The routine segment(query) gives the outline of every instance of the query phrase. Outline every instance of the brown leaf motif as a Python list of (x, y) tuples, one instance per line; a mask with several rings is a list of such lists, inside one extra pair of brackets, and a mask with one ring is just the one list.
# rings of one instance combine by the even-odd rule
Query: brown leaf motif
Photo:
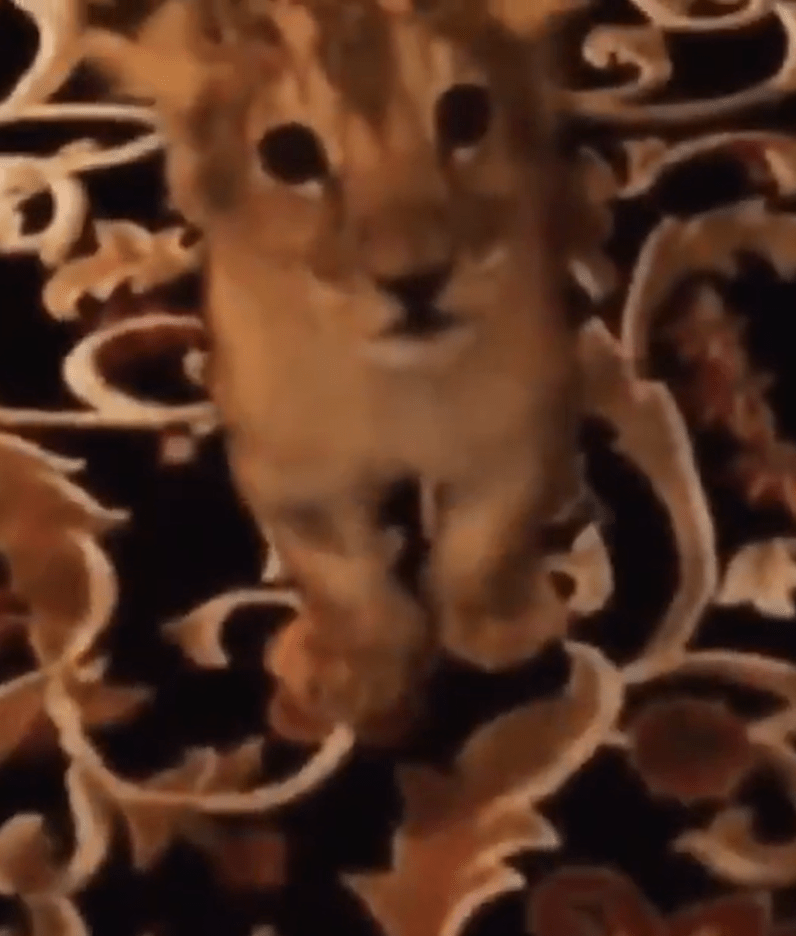
[(112, 569), (92, 538), (126, 519), (124, 512), (106, 510), (63, 476), (66, 470), (74, 471), (79, 466), (9, 436), (0, 435), (0, 550), (4, 553), (10, 573), (10, 586), (30, 610), (29, 631), (31, 646), (41, 663), (52, 663), (67, 652), (80, 652), (107, 623), (107, 617), (115, 599), (115, 578)]
[(44, 692), (44, 678), (38, 671), (34, 672), (0, 685), (0, 763), (13, 754), (30, 736), (40, 725), (40, 720), (43, 716)]
[(748, 604), (764, 615), (777, 618), (796, 618), (793, 593), (796, 588), (796, 542), (791, 538), (778, 537), (770, 540), (745, 544), (731, 559), (716, 600), (719, 605), (732, 606)]
[(57, 739), (42, 707), (50, 672), (61, 666), (89, 723), (97, 724), (124, 717), (127, 710), (142, 701), (141, 690), (99, 686), (102, 674), (78, 665), (109, 620), (116, 599), (116, 582), (113, 570), (94, 538), (126, 518), (123, 512), (104, 509), (65, 476), (83, 467), (78, 461), (62, 458), (13, 436), (0, 434), (0, 550), (5, 558), (8, 571), (7, 590), (13, 598), (12, 607), (16, 607), (15, 623), (24, 635), (33, 662), (43, 666), (0, 685), (0, 710), (3, 728), (0, 734), (0, 761), (23, 746), (28, 754), (53, 744)]
[(672, 395), (662, 383), (642, 379), (637, 372), (645, 360), (646, 347), (642, 346), (638, 357), (633, 356), (636, 337), (626, 314), (622, 343), (614, 338), (601, 320), (593, 318), (580, 329), (581, 357), (587, 389), (586, 394), (591, 414), (607, 422), (617, 430), (616, 451), (627, 458), (643, 473), (659, 500), (667, 509), (675, 540), (678, 568), (678, 587), (662, 619), (638, 658), (626, 667), (623, 674), (626, 681), (634, 684), (643, 682), (669, 670), (682, 656), (715, 592), (718, 573), (713, 522), (699, 475), (687, 427)]
[(348, 876), (347, 881), (379, 921), (388, 936), (434, 936), (459, 933), (475, 909), (505, 892), (523, 887), (523, 878), (503, 863), (506, 858), (522, 850), (555, 848), (559, 839), (554, 829), (535, 807), (538, 801), (586, 762), (612, 728), (622, 694), (616, 673), (595, 650), (572, 644), (573, 672), (569, 689), (562, 698), (528, 704), (507, 713), (475, 732), (465, 744), (448, 774), (421, 767), (400, 769), (399, 774), (405, 805), (404, 820), (395, 837), (392, 871)]
[[(190, 807), (151, 802), (143, 798), (116, 799), (116, 805), (123, 815), (127, 827), (134, 866), (142, 870), (152, 867), (177, 838), (186, 838), (207, 852), (226, 849), (229, 855), (217, 854), (214, 859), (222, 877), (227, 874), (234, 878), (235, 848), (243, 849), (245, 839), (235, 840), (232, 833), (225, 834), (221, 827), (211, 829), (204, 818)], [(209, 748), (192, 749), (183, 758), (181, 763), (158, 774), (141, 784), (143, 791), (185, 793), (217, 793), (227, 791), (239, 791), (253, 787), (260, 771), (262, 740), (255, 739), (221, 754)], [(283, 853), (275, 831), (270, 830), (256, 843), (262, 852), (269, 851), (272, 870), (268, 872), (268, 878), (279, 879), (277, 867)], [(249, 841), (253, 851), (258, 852), (253, 840)]]
[(172, 228), (156, 232), (149, 231), (137, 224), (126, 221), (102, 221), (95, 224), (97, 250), (91, 255), (70, 260), (63, 264), (46, 285), (43, 295), (45, 305), (53, 316), (65, 319), (77, 317), (79, 300), (88, 295), (98, 300), (106, 300), (121, 284), (128, 283), (135, 293), (141, 293), (175, 278), (193, 268), (198, 258), (197, 247), (184, 245), (184, 228)]
[(197, 822), (189, 837), (200, 848), (210, 864), (217, 879), (221, 886), (233, 892), (254, 892), (278, 888), (286, 883), (288, 855), (285, 835), (272, 826), (250, 820), (243, 826), (235, 827), (219, 821), (206, 820)]
[(74, 831), (72, 852), (66, 858), (60, 857), (61, 849), (49, 830), (44, 815), (23, 812), (8, 820), (0, 829), (0, 894), (20, 897), (34, 936), (86, 936), (87, 931), (82, 919), (70, 896), (85, 885), (105, 859), (111, 838), (111, 823), (102, 803), (94, 796), (90, 784), (80, 769), (72, 766), (66, 774), (66, 783)]

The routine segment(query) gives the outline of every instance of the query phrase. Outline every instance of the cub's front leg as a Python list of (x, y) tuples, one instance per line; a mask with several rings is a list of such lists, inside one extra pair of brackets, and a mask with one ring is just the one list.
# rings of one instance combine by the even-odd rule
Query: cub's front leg
[(377, 527), (375, 505), (371, 499), (348, 496), (324, 502), (284, 505), (272, 513), (268, 521), (269, 536), (303, 595), (304, 608), (277, 636), (268, 649), (268, 664), (291, 701), (316, 720), (350, 724), (364, 736), (387, 733), (403, 724), (415, 702), (429, 651), (430, 630), (423, 608), (401, 588), (393, 572), (394, 550), (387, 535)]
[(486, 466), (443, 487), (438, 508), (437, 534), (432, 550), (430, 574), (431, 596), (438, 615), (441, 644), (453, 655), (483, 669), (496, 670), (517, 665), (533, 657), (547, 642), (564, 636), (569, 625), (569, 613), (544, 566), (543, 528), (581, 491), (578, 461), (561, 463), (553, 474), (537, 452), (529, 452), (524, 459), (510, 453), (510, 462)]

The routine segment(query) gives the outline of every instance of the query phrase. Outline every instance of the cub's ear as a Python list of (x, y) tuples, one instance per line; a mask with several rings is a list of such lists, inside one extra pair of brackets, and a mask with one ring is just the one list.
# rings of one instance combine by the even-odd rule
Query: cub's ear
[(144, 24), (137, 37), (132, 39), (108, 30), (88, 28), (81, 38), (81, 51), (85, 60), (97, 67), (117, 90), (135, 97), (153, 100), (158, 107), (168, 111), (182, 109), (194, 100), (202, 84), (203, 64), (196, 52), (196, 33), (195, 14), (185, 0), (167, 0)]

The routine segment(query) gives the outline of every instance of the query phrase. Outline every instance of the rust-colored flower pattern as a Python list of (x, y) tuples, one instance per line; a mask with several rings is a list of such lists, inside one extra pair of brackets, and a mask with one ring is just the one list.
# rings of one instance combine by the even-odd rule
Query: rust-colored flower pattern
[(632, 762), (653, 794), (677, 799), (687, 804), (706, 799), (725, 799), (731, 796), (755, 764), (756, 752), (744, 721), (722, 704), (694, 698), (681, 697), (651, 703), (632, 719), (627, 730)]
[(667, 917), (657, 911), (631, 879), (616, 871), (605, 868), (582, 867), (562, 869), (541, 882), (531, 890), (528, 905), (529, 932), (536, 936), (562, 936), (566, 933), (576, 936), (594, 931), (595, 925), (603, 932), (621, 932), (633, 936), (695, 936), (699, 933), (713, 932), (718, 936), (767, 936), (771, 931), (771, 914), (769, 902), (764, 895), (740, 894), (712, 900), (682, 909)]

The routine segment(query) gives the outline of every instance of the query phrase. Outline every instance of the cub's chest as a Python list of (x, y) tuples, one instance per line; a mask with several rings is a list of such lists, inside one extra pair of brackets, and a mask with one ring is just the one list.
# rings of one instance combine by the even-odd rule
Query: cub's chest
[(214, 395), (231, 436), (245, 441), (245, 447), (259, 458), (288, 472), (302, 468), (333, 473), (375, 469), (384, 464), (422, 473), (444, 475), (452, 463), (467, 460), (518, 437), (538, 422), (537, 412), (556, 406), (565, 390), (548, 377), (530, 372), (527, 355), (502, 353), (500, 348), (476, 345), (471, 352), (442, 370), (394, 372), (377, 367), (349, 353), (321, 347), (313, 349), (307, 342), (282, 351), (272, 343), (268, 354), (253, 352), (248, 364), (238, 356), (217, 368)]

